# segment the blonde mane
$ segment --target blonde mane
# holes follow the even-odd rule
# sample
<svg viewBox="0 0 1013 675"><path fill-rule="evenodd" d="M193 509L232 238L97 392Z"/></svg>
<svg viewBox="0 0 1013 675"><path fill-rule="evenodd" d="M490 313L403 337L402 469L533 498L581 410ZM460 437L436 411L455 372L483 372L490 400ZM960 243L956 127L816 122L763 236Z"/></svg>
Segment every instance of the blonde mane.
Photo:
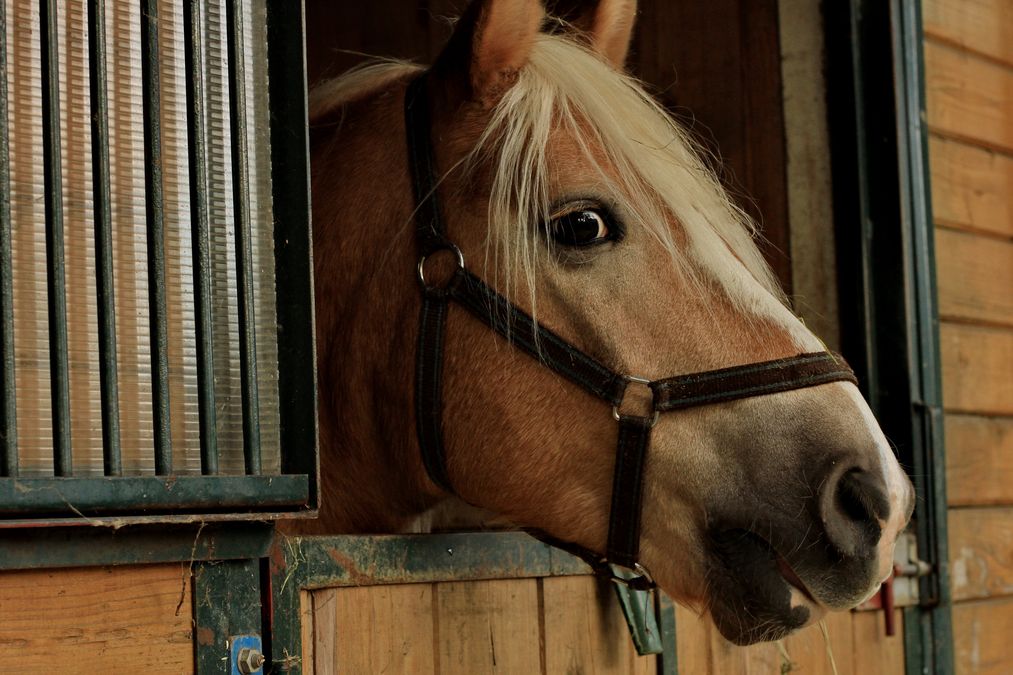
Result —
<svg viewBox="0 0 1013 675"><path fill-rule="evenodd" d="M633 217L626 227L644 228L670 255L672 260L696 283L718 282L737 309L755 315L773 316L786 325L793 323L778 282L755 244L758 229L746 214L731 201L691 138L636 79L618 72L587 47L567 35L543 34L536 39L528 64L493 110L490 122L470 155L452 170L468 170L490 161L494 167L489 209L486 273L503 294L512 295L518 280L525 280L533 308L536 269L555 260L539 233L551 215L548 148L550 135L559 129L576 139L606 187ZM311 120L421 69L405 61L383 60L360 66L315 89L311 97ZM677 246L669 223L673 216L685 229L689 246ZM791 331L803 342L804 329Z"/></svg>

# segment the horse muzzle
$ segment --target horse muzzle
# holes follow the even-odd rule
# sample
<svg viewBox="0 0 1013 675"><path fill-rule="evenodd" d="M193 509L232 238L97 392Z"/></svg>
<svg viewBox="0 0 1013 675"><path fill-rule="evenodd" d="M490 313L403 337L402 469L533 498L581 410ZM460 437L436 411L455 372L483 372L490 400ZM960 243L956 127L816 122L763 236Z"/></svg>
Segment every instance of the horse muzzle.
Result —
<svg viewBox="0 0 1013 675"><path fill-rule="evenodd" d="M742 521L742 526L713 526L707 534L709 606L713 619L724 636L739 645L778 639L819 619L826 611L850 609L870 597L889 574L896 537L910 517L911 491L905 493L895 504L885 472L854 467L830 471L812 498L794 514Z"/></svg>

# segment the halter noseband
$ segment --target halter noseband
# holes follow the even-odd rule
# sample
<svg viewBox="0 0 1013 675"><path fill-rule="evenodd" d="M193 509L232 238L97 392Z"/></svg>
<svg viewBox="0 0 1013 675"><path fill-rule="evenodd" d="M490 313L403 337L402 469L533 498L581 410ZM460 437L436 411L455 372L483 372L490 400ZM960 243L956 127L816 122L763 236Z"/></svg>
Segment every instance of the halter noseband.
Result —
<svg viewBox="0 0 1013 675"><path fill-rule="evenodd" d="M643 472L651 431L661 413L841 381L856 383L855 375L840 356L827 352L806 353L798 356L654 380L618 374L541 325L466 269L462 251L447 237L436 194L437 185L425 71L411 82L406 92L405 115L409 162L414 189L416 234L420 256L417 272L423 294L416 358L415 403L417 433L424 465L431 479L444 490L453 493L446 465L442 433L442 366L447 311L450 301L456 302L496 332L558 374L611 405L618 427L618 441L613 478L607 545L604 555L536 531L535 535L550 544L582 557L598 574L640 590L654 586L652 578L638 562L639 552ZM425 279L426 258L442 250L453 253L457 268L445 286L430 285ZM629 384L649 387L653 397L649 416L626 415L619 411ZM633 571L635 576L617 575L609 566L618 565Z"/></svg>

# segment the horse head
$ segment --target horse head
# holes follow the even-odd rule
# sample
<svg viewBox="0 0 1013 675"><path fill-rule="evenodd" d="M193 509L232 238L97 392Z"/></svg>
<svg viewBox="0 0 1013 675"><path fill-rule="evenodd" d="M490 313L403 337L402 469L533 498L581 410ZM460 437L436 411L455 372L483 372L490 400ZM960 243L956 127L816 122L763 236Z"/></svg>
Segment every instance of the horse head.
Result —
<svg viewBox="0 0 1013 675"><path fill-rule="evenodd" d="M437 186L420 200L437 199L447 235L462 258L436 253L424 265L429 284L445 284L463 264L540 325L613 371L649 380L825 352L823 344L793 314L754 242L754 227L729 199L687 135L623 68L635 13L633 0L604 0L572 25L548 21L539 0L475 0L423 82ZM499 335L453 302L447 309L442 347L442 450L448 486L433 480L421 456L416 427L419 251L413 223L417 216L404 114L407 91L421 69L402 62L378 62L351 72L315 90L311 106L316 298L320 394L322 509L316 528L329 531L397 531L453 493L472 504L591 551L606 550L618 429L608 404L544 366L537 343L526 354L513 347L509 324ZM833 610L852 607L871 595L891 570L894 542L911 515L913 490L855 384L838 380L689 407L660 417L651 432L643 478L639 561L674 599L707 609L724 635L740 644L779 637ZM629 386L620 403L624 409L650 404L651 389Z"/></svg>

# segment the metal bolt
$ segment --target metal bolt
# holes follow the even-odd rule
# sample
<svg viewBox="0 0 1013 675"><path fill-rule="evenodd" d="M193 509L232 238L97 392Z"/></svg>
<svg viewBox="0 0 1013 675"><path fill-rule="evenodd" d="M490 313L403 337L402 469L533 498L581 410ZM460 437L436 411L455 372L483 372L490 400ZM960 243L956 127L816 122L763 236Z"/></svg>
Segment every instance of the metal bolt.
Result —
<svg viewBox="0 0 1013 675"><path fill-rule="evenodd" d="M240 673L248 675L256 672L261 669L265 662L265 657L259 650L252 648L241 648L237 656L237 663Z"/></svg>

